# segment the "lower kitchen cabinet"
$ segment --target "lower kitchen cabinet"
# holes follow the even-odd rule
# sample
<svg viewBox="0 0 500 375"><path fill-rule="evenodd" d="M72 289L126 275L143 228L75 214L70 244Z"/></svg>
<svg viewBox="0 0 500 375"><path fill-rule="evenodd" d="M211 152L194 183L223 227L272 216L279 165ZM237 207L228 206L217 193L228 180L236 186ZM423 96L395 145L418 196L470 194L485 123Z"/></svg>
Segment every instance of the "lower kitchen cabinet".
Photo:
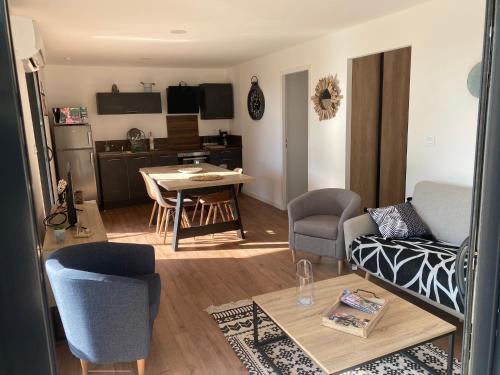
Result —
<svg viewBox="0 0 500 375"><path fill-rule="evenodd" d="M151 158L148 154L147 156L135 156L126 158L128 176L129 186L130 200L135 201L139 201L144 200L148 198L147 190L146 189L144 180L142 176L139 171L142 168L151 167Z"/></svg>
<svg viewBox="0 0 500 375"><path fill-rule="evenodd" d="M224 149L216 149L210 150L210 163L219 166L232 170L233 169L242 167L242 148L226 148Z"/></svg>
<svg viewBox="0 0 500 375"><path fill-rule="evenodd" d="M128 185L129 181L127 169L126 159L121 157L115 158L99 158L99 169L102 197L101 201L104 207L107 208L120 205L129 200L129 190Z"/></svg>
<svg viewBox="0 0 500 375"><path fill-rule="evenodd" d="M118 156L103 156L99 158L99 170L101 189L101 201L104 209L119 207L140 203L148 202L150 200L148 196L144 181L140 173L140 169L152 166L174 165L178 164L177 155L170 153L167 154L157 153L150 154L144 153L135 155L126 154Z"/></svg>

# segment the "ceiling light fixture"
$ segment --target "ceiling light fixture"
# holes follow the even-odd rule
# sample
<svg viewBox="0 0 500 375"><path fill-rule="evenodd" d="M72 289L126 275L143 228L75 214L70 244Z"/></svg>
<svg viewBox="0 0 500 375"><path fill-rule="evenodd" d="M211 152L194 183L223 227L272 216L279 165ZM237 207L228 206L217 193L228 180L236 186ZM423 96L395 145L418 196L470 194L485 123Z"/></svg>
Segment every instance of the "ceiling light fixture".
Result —
<svg viewBox="0 0 500 375"><path fill-rule="evenodd" d="M64 58L66 61L71 61L71 57L68 56Z"/></svg>
<svg viewBox="0 0 500 375"><path fill-rule="evenodd" d="M172 29L174 30L170 30L171 35L172 34L176 34L178 35L182 34L186 34L187 32L186 30L180 29Z"/></svg>

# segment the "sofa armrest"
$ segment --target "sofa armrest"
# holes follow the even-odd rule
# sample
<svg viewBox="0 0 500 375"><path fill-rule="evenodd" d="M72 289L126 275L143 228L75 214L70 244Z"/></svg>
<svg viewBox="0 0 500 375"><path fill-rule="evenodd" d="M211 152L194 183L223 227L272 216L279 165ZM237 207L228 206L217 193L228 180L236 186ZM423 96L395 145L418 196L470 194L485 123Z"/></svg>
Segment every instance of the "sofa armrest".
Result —
<svg viewBox="0 0 500 375"><path fill-rule="evenodd" d="M380 234L380 233L376 224L370 216L369 214L363 214L365 215L358 216L345 221L344 224L344 232L345 246L347 258L349 260L351 256L351 245L354 240L358 237L362 235L373 234Z"/></svg>

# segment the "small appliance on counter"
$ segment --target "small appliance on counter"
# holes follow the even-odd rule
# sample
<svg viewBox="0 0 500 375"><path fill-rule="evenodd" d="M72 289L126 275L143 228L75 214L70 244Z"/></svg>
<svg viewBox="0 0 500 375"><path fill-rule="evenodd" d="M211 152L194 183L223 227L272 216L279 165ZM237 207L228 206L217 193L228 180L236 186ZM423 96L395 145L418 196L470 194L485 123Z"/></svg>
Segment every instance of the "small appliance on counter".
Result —
<svg viewBox="0 0 500 375"><path fill-rule="evenodd" d="M86 107L62 107L60 108L52 108L54 122L57 125L88 124L88 112Z"/></svg>
<svg viewBox="0 0 500 375"><path fill-rule="evenodd" d="M219 130L220 144L227 146L228 144L228 131L222 131L220 128Z"/></svg>
<svg viewBox="0 0 500 375"><path fill-rule="evenodd" d="M146 141L146 137L145 134L142 130L135 128L131 128L127 133L127 139L129 140L132 152L142 152L147 151L146 144L145 139Z"/></svg>

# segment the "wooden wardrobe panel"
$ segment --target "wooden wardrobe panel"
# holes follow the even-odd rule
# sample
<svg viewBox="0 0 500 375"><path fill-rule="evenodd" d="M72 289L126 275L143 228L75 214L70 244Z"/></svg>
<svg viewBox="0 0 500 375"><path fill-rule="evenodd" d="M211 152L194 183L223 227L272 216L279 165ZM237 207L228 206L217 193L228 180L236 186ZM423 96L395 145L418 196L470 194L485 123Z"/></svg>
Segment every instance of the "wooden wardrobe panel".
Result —
<svg viewBox="0 0 500 375"><path fill-rule="evenodd" d="M362 208L371 207L376 207L378 190L378 170L380 103L381 77L381 54L354 59L352 63L351 128L350 163L350 189L358 193L362 199Z"/></svg>
<svg viewBox="0 0 500 375"><path fill-rule="evenodd" d="M411 56L411 48L409 47L384 53L383 62L383 75L382 106L380 148L379 203L381 207L405 202L406 169L407 161L407 139Z"/></svg>

